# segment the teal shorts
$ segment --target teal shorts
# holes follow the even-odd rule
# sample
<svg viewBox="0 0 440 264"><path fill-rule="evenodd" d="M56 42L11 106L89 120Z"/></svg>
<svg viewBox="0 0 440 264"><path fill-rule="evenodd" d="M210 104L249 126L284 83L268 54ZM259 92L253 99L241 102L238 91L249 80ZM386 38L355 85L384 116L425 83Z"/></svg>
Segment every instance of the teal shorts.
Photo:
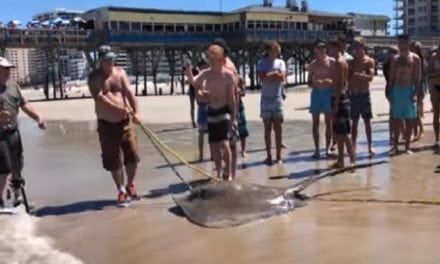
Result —
<svg viewBox="0 0 440 264"><path fill-rule="evenodd" d="M415 86L409 86L407 87L393 87L391 94L391 114L394 119L417 119L417 103L413 101L413 97L415 94Z"/></svg>
<svg viewBox="0 0 440 264"><path fill-rule="evenodd" d="M334 89L330 88L322 88L318 89L313 87L311 95L311 100L309 112L314 115L318 114L323 113L327 114L332 112L332 97L334 93Z"/></svg>

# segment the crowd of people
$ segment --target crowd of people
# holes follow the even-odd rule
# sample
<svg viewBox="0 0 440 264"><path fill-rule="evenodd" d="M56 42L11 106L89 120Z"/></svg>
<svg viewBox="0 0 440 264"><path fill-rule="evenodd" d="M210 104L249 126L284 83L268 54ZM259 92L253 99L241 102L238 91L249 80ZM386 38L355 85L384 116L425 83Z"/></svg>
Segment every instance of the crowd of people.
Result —
<svg viewBox="0 0 440 264"><path fill-rule="evenodd" d="M357 149L358 127L360 117L364 121L369 154L372 158L376 153L373 147L371 120L373 116L370 87L375 71L375 60L367 55L365 39L356 38L349 48L342 37L327 42L317 41L314 50L315 57L308 67L308 84L311 89L310 113L312 117L312 131L315 150L312 159L320 159L322 154L319 131L320 115L324 113L325 125L325 158L337 157L331 168L344 168L344 150L348 153L351 168L355 167ZM211 157L215 164L217 177L223 180L235 180L236 176L239 140L241 144L241 157L246 158L246 139L249 135L245 112L245 106L242 99L245 95L245 82L240 76L230 57L230 52L224 40L217 39L206 50L206 60L193 67L189 62L184 66L189 85L193 114L197 101L197 119L193 116L192 122L199 130L199 157L202 162L204 158L204 136L208 135ZM117 201L120 206L126 206L130 200L138 199L135 182L137 166L140 161L137 139L132 124L141 124L141 117L137 101L130 88L130 83L126 72L113 64L116 56L109 46L103 46L98 49L99 67L89 75L88 84L95 103L95 110L98 121L98 132L103 166L113 177L118 194ZM385 95L390 104L390 155L399 154L399 140L402 133L405 143L405 153L411 154L411 139L419 140L423 135L423 99L429 90L432 102L435 148L440 149L440 46L423 55L420 43L411 43L409 35L400 35L397 40L398 47L390 49L390 57L383 67L386 84ZM265 47L264 55L257 67L261 88L260 115L264 125L264 139L267 155L265 162L268 166L283 163L282 149L286 147L283 142L284 103L286 76L286 64L281 57L281 44L271 41ZM14 180L20 180L23 163L22 147L17 122L18 110L22 110L37 122L40 128L45 129L46 125L41 115L37 113L23 97L17 84L9 81L10 71L14 66L4 58L0 58L0 195L1 198L10 174ZM272 130L275 135L275 161L272 157ZM4 204L0 198L0 208Z"/></svg>

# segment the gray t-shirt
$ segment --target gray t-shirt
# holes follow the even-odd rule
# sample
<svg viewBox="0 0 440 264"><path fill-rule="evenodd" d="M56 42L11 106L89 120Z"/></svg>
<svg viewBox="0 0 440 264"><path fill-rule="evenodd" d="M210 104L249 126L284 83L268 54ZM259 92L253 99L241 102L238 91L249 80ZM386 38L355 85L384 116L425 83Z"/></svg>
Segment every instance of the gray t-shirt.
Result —
<svg viewBox="0 0 440 264"><path fill-rule="evenodd" d="M261 82L261 107L278 107L282 105L282 100L283 82L276 80L266 80ZM272 60L268 58L263 58L258 65L258 73L265 72L269 72L277 70L281 72L286 72L286 66L284 60L278 59Z"/></svg>
<svg viewBox="0 0 440 264"><path fill-rule="evenodd" d="M4 85L0 85L0 111L8 111L11 116L10 123L4 123L0 124L0 132L7 130L16 129L18 125L17 119L20 107L24 105L26 101L22 95L20 89L19 85L14 82L10 81Z"/></svg>

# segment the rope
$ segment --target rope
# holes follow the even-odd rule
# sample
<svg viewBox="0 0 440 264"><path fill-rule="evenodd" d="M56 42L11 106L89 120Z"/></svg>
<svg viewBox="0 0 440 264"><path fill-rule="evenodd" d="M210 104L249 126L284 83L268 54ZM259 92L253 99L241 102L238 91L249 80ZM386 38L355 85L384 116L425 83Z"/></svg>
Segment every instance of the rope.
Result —
<svg viewBox="0 0 440 264"><path fill-rule="evenodd" d="M205 170L199 167L195 166L191 164L186 160L178 153L166 145L148 126L143 124L140 124L141 129L145 134L151 141L156 148L161 154L167 162L172 168L181 181L190 187L191 186L187 183L185 181L177 171L171 164L164 154L161 150L162 149L170 154L187 167L205 177L209 178L214 181L219 182L220 180L213 176Z"/></svg>
<svg viewBox="0 0 440 264"><path fill-rule="evenodd" d="M365 199L361 198L353 198L349 199L337 198L320 198L314 197L313 200L321 201L326 202L347 202L368 203L372 203L393 204L399 204L420 205L429 205L440 206L440 201L426 200L420 200L416 199L412 200L388 200L384 199L366 198Z"/></svg>

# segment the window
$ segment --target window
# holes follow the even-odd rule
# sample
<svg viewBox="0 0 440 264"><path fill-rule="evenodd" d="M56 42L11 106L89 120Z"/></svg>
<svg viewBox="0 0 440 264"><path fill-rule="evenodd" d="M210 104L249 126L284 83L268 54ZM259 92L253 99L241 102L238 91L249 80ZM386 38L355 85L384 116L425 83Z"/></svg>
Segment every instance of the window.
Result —
<svg viewBox="0 0 440 264"><path fill-rule="evenodd" d="M298 22L296 24L296 29L298 30L302 30L302 23Z"/></svg>
<svg viewBox="0 0 440 264"><path fill-rule="evenodd" d="M234 24L235 30L240 30L240 23L239 22L235 22Z"/></svg>
<svg viewBox="0 0 440 264"><path fill-rule="evenodd" d="M119 30L130 30L129 25L129 23L128 22L120 21L119 24Z"/></svg>
<svg viewBox="0 0 440 264"><path fill-rule="evenodd" d="M152 23L142 23L142 31L147 32L153 32L153 27Z"/></svg>
<svg viewBox="0 0 440 264"><path fill-rule="evenodd" d="M262 29L269 29L269 22L267 21L262 21Z"/></svg>
<svg viewBox="0 0 440 264"><path fill-rule="evenodd" d="M213 32L214 26L213 28L213 24L205 24L205 31L211 32L212 30Z"/></svg>
<svg viewBox="0 0 440 264"><path fill-rule="evenodd" d="M185 31L185 27L184 24L176 24L176 32L184 32Z"/></svg>
<svg viewBox="0 0 440 264"><path fill-rule="evenodd" d="M164 31L164 25L159 23L158 24L154 24L154 31L156 32L160 32Z"/></svg>
<svg viewBox="0 0 440 264"><path fill-rule="evenodd" d="M151 32L153 31L153 27L151 23L144 23L142 26L142 31L147 32Z"/></svg>
<svg viewBox="0 0 440 264"><path fill-rule="evenodd" d="M308 30L308 23L307 22L303 22L302 25L302 29L304 30Z"/></svg>
<svg viewBox="0 0 440 264"><path fill-rule="evenodd" d="M228 30L230 31L234 31L234 23L228 23Z"/></svg>
<svg viewBox="0 0 440 264"><path fill-rule="evenodd" d="M111 21L110 24L110 29L113 30L118 30L118 25L117 21Z"/></svg>
<svg viewBox="0 0 440 264"><path fill-rule="evenodd" d="M222 29L222 28L221 24L215 24L214 27L215 31L221 31Z"/></svg>
<svg viewBox="0 0 440 264"><path fill-rule="evenodd" d="M281 30L282 28L282 22L280 21L276 21L276 24L275 25L277 30Z"/></svg>
<svg viewBox="0 0 440 264"><path fill-rule="evenodd" d="M166 32L175 32L175 28L174 24L166 24L165 29Z"/></svg>
<svg viewBox="0 0 440 264"><path fill-rule="evenodd" d="M195 28L194 24L188 24L187 27L187 31L190 32L195 32Z"/></svg>
<svg viewBox="0 0 440 264"><path fill-rule="evenodd" d="M287 21L283 21L282 24L282 29L284 30L288 30L289 28L289 23Z"/></svg>
<svg viewBox="0 0 440 264"><path fill-rule="evenodd" d="M255 28L255 21L250 20L250 21L247 22L247 29L252 30Z"/></svg>
<svg viewBox="0 0 440 264"><path fill-rule="evenodd" d="M196 31L199 32L203 32L204 30L204 25L202 24L196 24Z"/></svg>
<svg viewBox="0 0 440 264"><path fill-rule="evenodd" d="M134 31L141 31L141 23L137 22L132 22L131 25L131 30Z"/></svg>
<svg viewBox="0 0 440 264"><path fill-rule="evenodd" d="M291 30L295 30L296 28L296 23L294 22L289 22L289 29Z"/></svg>
<svg viewBox="0 0 440 264"><path fill-rule="evenodd" d="M255 22L255 29L260 30L258 29L262 29L262 21L259 21L259 20Z"/></svg>

